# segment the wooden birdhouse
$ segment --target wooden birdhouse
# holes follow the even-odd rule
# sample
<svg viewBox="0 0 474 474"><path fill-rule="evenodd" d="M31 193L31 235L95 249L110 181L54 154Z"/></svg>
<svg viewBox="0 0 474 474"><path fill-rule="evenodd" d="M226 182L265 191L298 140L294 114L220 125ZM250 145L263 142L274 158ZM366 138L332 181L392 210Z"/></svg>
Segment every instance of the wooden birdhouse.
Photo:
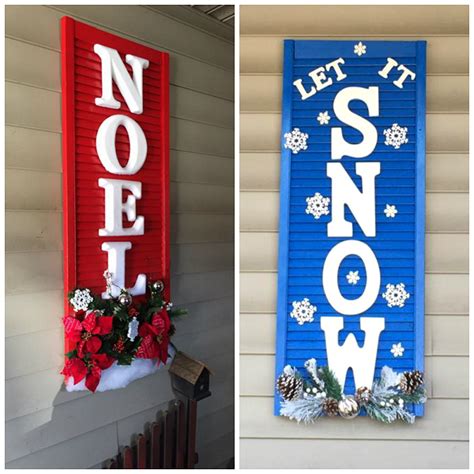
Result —
<svg viewBox="0 0 474 474"><path fill-rule="evenodd" d="M173 389L190 399L198 401L211 395L210 389L210 370L205 364L189 356L182 352L178 351L175 356L169 370Z"/></svg>

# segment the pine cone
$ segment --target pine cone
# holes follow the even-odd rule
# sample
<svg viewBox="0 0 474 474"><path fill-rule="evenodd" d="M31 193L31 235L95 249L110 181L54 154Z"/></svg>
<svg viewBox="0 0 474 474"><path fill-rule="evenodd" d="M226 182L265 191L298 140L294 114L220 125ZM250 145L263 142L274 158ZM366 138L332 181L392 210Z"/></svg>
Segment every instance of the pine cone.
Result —
<svg viewBox="0 0 474 474"><path fill-rule="evenodd" d="M369 388L365 387L359 387L356 392L355 397L356 401L360 404L364 404L368 403L372 395L372 391Z"/></svg>
<svg viewBox="0 0 474 474"><path fill-rule="evenodd" d="M415 392L424 382L423 375L419 370L415 370L411 372L404 372L400 382L400 389L407 394L411 394Z"/></svg>
<svg viewBox="0 0 474 474"><path fill-rule="evenodd" d="M277 389L285 401L294 400L298 398L302 392L303 388L303 380L297 377L283 373L278 377L277 382Z"/></svg>
<svg viewBox="0 0 474 474"><path fill-rule="evenodd" d="M332 398L327 398L323 403L323 407L324 413L328 416L337 416L339 411L338 408L338 402L336 399Z"/></svg>

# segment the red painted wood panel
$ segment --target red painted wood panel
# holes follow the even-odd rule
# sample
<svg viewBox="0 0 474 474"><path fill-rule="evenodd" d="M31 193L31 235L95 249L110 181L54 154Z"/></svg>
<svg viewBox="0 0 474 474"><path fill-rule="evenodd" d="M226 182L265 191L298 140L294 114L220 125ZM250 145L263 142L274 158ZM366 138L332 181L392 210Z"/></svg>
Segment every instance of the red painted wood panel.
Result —
<svg viewBox="0 0 474 474"><path fill-rule="evenodd" d="M139 273L146 273L149 283L159 279L165 282L165 299L170 300L169 281L169 59L168 54L102 31L64 16L61 21L62 41L62 92L64 251L64 278L65 312L71 311L67 300L67 293L76 287L86 287L99 294L105 290L103 273L107 266L107 253L100 249L103 242L131 241L133 247L126 252L126 287L132 287ZM128 115L139 124L147 138L148 152L144 166L137 174L127 176L108 173L102 165L96 152L95 143L98 128L105 119L116 114ZM95 43L117 50L130 73L131 69L125 62L125 54L131 54L149 60L149 67L143 71L143 114L131 113L117 87L113 84L114 96L122 104L120 110L95 106L95 98L101 96L101 60L93 50ZM143 236L101 237L97 232L105 226L105 201L104 190L98 186L98 178L123 179L142 182L142 198L136 202L137 214L145 217L145 232ZM128 137L123 127L119 127L116 140L117 155L122 166L127 162L129 148ZM124 227L131 226L124 216ZM71 350L66 344L66 351Z"/></svg>

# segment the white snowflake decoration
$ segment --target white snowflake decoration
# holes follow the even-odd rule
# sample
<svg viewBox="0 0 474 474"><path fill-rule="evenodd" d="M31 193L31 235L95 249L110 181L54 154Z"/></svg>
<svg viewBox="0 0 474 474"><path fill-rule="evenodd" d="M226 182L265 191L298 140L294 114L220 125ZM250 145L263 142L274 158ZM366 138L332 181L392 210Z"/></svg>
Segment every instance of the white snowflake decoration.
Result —
<svg viewBox="0 0 474 474"><path fill-rule="evenodd" d="M309 136L307 133L303 133L299 128L294 128L292 131L284 134L285 140L286 138L285 148L292 150L292 153L295 154L302 150L306 150L308 148L307 143Z"/></svg>
<svg viewBox="0 0 474 474"><path fill-rule="evenodd" d="M360 279L359 272L360 271L349 271L349 272L346 276L348 283L352 285L356 285Z"/></svg>
<svg viewBox="0 0 474 474"><path fill-rule="evenodd" d="M129 340L133 342L134 340L138 335L138 329L139 323L136 317L133 317L131 321L129 323L127 336Z"/></svg>
<svg viewBox="0 0 474 474"><path fill-rule="evenodd" d="M326 112L320 112L318 115L317 120L319 121L320 125L328 125L331 118L329 115L328 111L324 111Z"/></svg>
<svg viewBox="0 0 474 474"><path fill-rule="evenodd" d="M73 297L69 300L73 307L76 312L81 310L86 311L89 305L93 300L93 298L90 294L90 289L79 290L81 289L76 289Z"/></svg>
<svg viewBox="0 0 474 474"><path fill-rule="evenodd" d="M387 218L394 218L398 211L395 205L392 205L386 204L386 209L385 207L384 212Z"/></svg>
<svg viewBox="0 0 474 474"><path fill-rule="evenodd" d="M393 344L391 349L391 353L392 353L394 357L402 357L405 349L404 348L401 343L397 343L399 344Z"/></svg>
<svg viewBox="0 0 474 474"><path fill-rule="evenodd" d="M311 197L306 198L307 207L305 212L314 216L315 219L319 219L323 215L329 215L329 208L330 198L322 196L321 194L317 192Z"/></svg>
<svg viewBox="0 0 474 474"><path fill-rule="evenodd" d="M386 284L386 292L383 293L382 296L387 302L387 307L400 307L400 308L404 307L406 300L410 297L410 293L406 292L404 283L399 283L395 285L393 284Z"/></svg>
<svg viewBox="0 0 474 474"><path fill-rule="evenodd" d="M395 122L390 129L385 129L383 133L385 136L385 145L392 146L396 149L400 149L401 145L408 143L407 133L408 131L407 127L401 127Z"/></svg>
<svg viewBox="0 0 474 474"><path fill-rule="evenodd" d="M314 321L313 315L317 311L317 307L311 304L308 298L305 298L301 301L295 301L292 303L293 309L290 314L291 318L296 319L299 325L303 325L303 324L308 322L310 323Z"/></svg>
<svg viewBox="0 0 474 474"><path fill-rule="evenodd" d="M364 54L366 54L366 45L365 45L361 42L357 43L359 44L354 45L354 53L358 55L359 57Z"/></svg>

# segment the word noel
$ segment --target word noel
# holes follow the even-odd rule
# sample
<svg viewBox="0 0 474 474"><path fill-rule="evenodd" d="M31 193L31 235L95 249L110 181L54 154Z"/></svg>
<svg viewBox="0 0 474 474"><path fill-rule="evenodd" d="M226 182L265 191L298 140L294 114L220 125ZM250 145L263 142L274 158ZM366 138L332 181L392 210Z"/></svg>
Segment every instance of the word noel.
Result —
<svg viewBox="0 0 474 474"><path fill-rule="evenodd" d="M96 137L96 151L103 166L110 174L127 176L137 174L143 166L147 156L147 142L144 132L138 123L129 116L118 114L106 118L99 127ZM148 60L128 54L125 61L132 67L133 80L117 51L99 44L94 44L94 52L101 58L102 96L94 100L97 106L117 109L121 109L121 103L114 98L112 80L116 84L130 111L135 114L143 114L143 70L148 68L149 64ZM99 178L98 185L105 190L105 227L98 231L99 236L132 236L143 235L145 226L144 217L136 215L136 201L142 197L142 187L141 182L129 180ZM102 298L118 297L121 288L125 288L125 252L132 248L132 243L107 241L102 244L102 250L108 252L108 270L112 275L115 286L110 289L112 293L102 292ZM116 134L119 126L123 126L127 132L130 146L128 162L123 168L118 159L115 146ZM128 290L131 295L141 295L146 293L146 274L139 274L133 287ZM124 213L128 221L134 224L129 227L123 227L122 217ZM131 192L123 203L123 190Z"/></svg>
<svg viewBox="0 0 474 474"><path fill-rule="evenodd" d="M379 293L381 281L379 264L373 250L364 242L351 239L336 244L329 252L324 263L322 279L324 291L329 303L340 314L350 316L360 315L375 303ZM332 196L331 220L327 227L327 237L353 237L353 224L345 220L344 207L348 206L366 237L376 237L375 200L375 177L381 173L380 162L357 162L355 168L356 174L362 178L362 192L355 184L340 162L327 162L326 175L331 178ZM349 367L353 369L356 387L371 387L373 382L379 338L385 327L385 317L360 317L360 327L365 333L365 342L362 348L358 346L354 334L350 334L341 347L338 342L338 332L344 328L343 317L320 317L321 327L325 334L328 363L343 387ZM370 117L379 117L379 87L354 87L343 88L335 97L333 105L334 113L341 122L358 130L362 135L362 141L356 144L345 142L341 127L332 127L331 132L331 160L340 160L345 156L353 158L365 158L373 152L377 144L377 129L370 121L351 111L348 104L353 100L359 100L365 103ZM363 262L366 269L367 279L365 288L361 296L353 300L347 299L341 294L338 283L338 275L340 264L348 255L357 255ZM308 92L304 87L300 78L293 83L301 95L301 99L305 100L332 84L334 80L325 74L333 69L336 81L341 81L347 77L340 67L345 62L341 57L323 66L315 69L308 74L315 83ZM401 88L407 79L415 80L415 73L391 58L387 58L387 64L377 73L384 79L392 79L394 67L402 73L392 81L395 86Z"/></svg>

